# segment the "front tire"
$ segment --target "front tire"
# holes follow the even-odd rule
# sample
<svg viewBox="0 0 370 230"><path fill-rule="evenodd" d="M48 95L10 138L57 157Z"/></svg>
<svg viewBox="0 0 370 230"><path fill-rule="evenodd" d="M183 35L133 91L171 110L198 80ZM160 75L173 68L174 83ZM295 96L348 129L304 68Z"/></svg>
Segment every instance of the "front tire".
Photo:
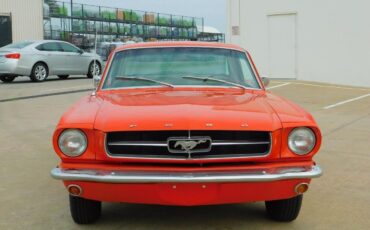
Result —
<svg viewBox="0 0 370 230"><path fill-rule="evenodd" d="M289 222L294 220L298 217L302 203L303 195L300 195L289 199L270 201L266 201L265 204L267 213L270 218L277 221L285 222Z"/></svg>
<svg viewBox="0 0 370 230"><path fill-rule="evenodd" d="M5 83L9 83L13 81L15 81L13 80L17 77L13 76L2 76L1 75L0 80Z"/></svg>
<svg viewBox="0 0 370 230"><path fill-rule="evenodd" d="M94 74L97 75L99 75L101 72L101 65L97 60L95 63L95 68L94 66L94 62L91 62L89 66L87 77L89 78L93 78Z"/></svg>
<svg viewBox="0 0 370 230"><path fill-rule="evenodd" d="M42 63L36 63L32 69L32 71L30 77L33 82L41 82L47 79L48 75L48 69L46 65Z"/></svg>
<svg viewBox="0 0 370 230"><path fill-rule="evenodd" d="M59 75L57 76L61 79L66 79L70 76L68 75Z"/></svg>
<svg viewBox="0 0 370 230"><path fill-rule="evenodd" d="M101 202L99 201L90 200L79 197L71 196L70 194L69 198L70 204L70 209L71 215L75 223L80 224L90 224L98 220L101 215Z"/></svg>

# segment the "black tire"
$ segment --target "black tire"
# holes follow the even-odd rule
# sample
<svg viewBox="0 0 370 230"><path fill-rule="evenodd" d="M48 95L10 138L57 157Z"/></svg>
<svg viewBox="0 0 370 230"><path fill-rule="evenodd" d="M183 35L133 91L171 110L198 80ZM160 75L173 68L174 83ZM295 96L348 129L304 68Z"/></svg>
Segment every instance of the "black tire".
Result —
<svg viewBox="0 0 370 230"><path fill-rule="evenodd" d="M0 76L0 79L2 82L9 83L13 81L15 81L13 80L17 77L13 76Z"/></svg>
<svg viewBox="0 0 370 230"><path fill-rule="evenodd" d="M66 79L70 76L68 75L59 75L57 76L61 79Z"/></svg>
<svg viewBox="0 0 370 230"><path fill-rule="evenodd" d="M266 201L265 204L267 213L270 218L277 221L285 222L289 222L294 220L298 217L302 203L303 195L300 195L289 199L270 201Z"/></svg>
<svg viewBox="0 0 370 230"><path fill-rule="evenodd" d="M69 198L70 204L70 209L71 215L75 223L80 224L90 224L98 220L101 215L101 202L99 201L90 200L78 197L72 196L70 194Z"/></svg>
<svg viewBox="0 0 370 230"><path fill-rule="evenodd" d="M94 68L93 70L94 62L91 62L89 66L87 77L89 78L93 78L94 74ZM96 63L98 70L97 68L98 76L101 72L101 65L97 60Z"/></svg>
<svg viewBox="0 0 370 230"><path fill-rule="evenodd" d="M47 79L49 73L48 71L48 67L43 63L36 63L33 67L31 72L30 79L34 82L41 82Z"/></svg>

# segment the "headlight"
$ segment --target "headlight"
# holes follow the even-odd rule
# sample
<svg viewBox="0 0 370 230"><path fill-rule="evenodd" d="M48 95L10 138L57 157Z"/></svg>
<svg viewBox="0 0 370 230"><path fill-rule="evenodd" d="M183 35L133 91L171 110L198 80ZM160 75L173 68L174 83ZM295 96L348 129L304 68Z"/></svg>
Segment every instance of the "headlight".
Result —
<svg viewBox="0 0 370 230"><path fill-rule="evenodd" d="M307 154L312 151L313 148L315 147L316 139L315 135L311 129L307 128L294 128L289 135L288 140L288 144L291 151L298 155L303 155Z"/></svg>
<svg viewBox="0 0 370 230"><path fill-rule="evenodd" d="M61 151L66 155L70 157L76 157L84 153L87 147L87 140L86 136L82 131L75 129L68 129L64 131L63 131L58 140L58 145Z"/></svg>

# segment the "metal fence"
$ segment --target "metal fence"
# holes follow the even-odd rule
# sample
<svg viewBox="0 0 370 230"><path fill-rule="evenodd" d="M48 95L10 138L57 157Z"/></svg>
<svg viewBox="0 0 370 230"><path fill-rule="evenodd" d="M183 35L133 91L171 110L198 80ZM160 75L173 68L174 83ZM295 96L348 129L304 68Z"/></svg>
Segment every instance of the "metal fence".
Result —
<svg viewBox="0 0 370 230"><path fill-rule="evenodd" d="M82 4L72 4L68 2L45 0L44 7L44 35L45 39L52 39L65 40L71 42L80 47L87 50L94 47L95 36L97 33L99 42L116 42L137 41L170 40L197 40L199 32L203 32L204 24L204 19L200 18L158 13L124 9L90 5Z"/></svg>

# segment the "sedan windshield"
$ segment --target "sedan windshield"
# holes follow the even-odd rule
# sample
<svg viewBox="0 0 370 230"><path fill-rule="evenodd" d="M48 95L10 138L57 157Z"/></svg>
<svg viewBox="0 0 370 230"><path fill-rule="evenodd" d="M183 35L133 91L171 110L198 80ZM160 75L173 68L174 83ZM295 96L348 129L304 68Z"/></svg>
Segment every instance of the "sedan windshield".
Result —
<svg viewBox="0 0 370 230"><path fill-rule="evenodd" d="M170 87L185 86L234 87L259 89L260 87L253 72L250 64L244 52L226 49L214 48L204 48L179 47L175 48L152 48L125 50L115 54L107 76L102 89L109 89L131 87L161 87L172 86Z"/></svg>

